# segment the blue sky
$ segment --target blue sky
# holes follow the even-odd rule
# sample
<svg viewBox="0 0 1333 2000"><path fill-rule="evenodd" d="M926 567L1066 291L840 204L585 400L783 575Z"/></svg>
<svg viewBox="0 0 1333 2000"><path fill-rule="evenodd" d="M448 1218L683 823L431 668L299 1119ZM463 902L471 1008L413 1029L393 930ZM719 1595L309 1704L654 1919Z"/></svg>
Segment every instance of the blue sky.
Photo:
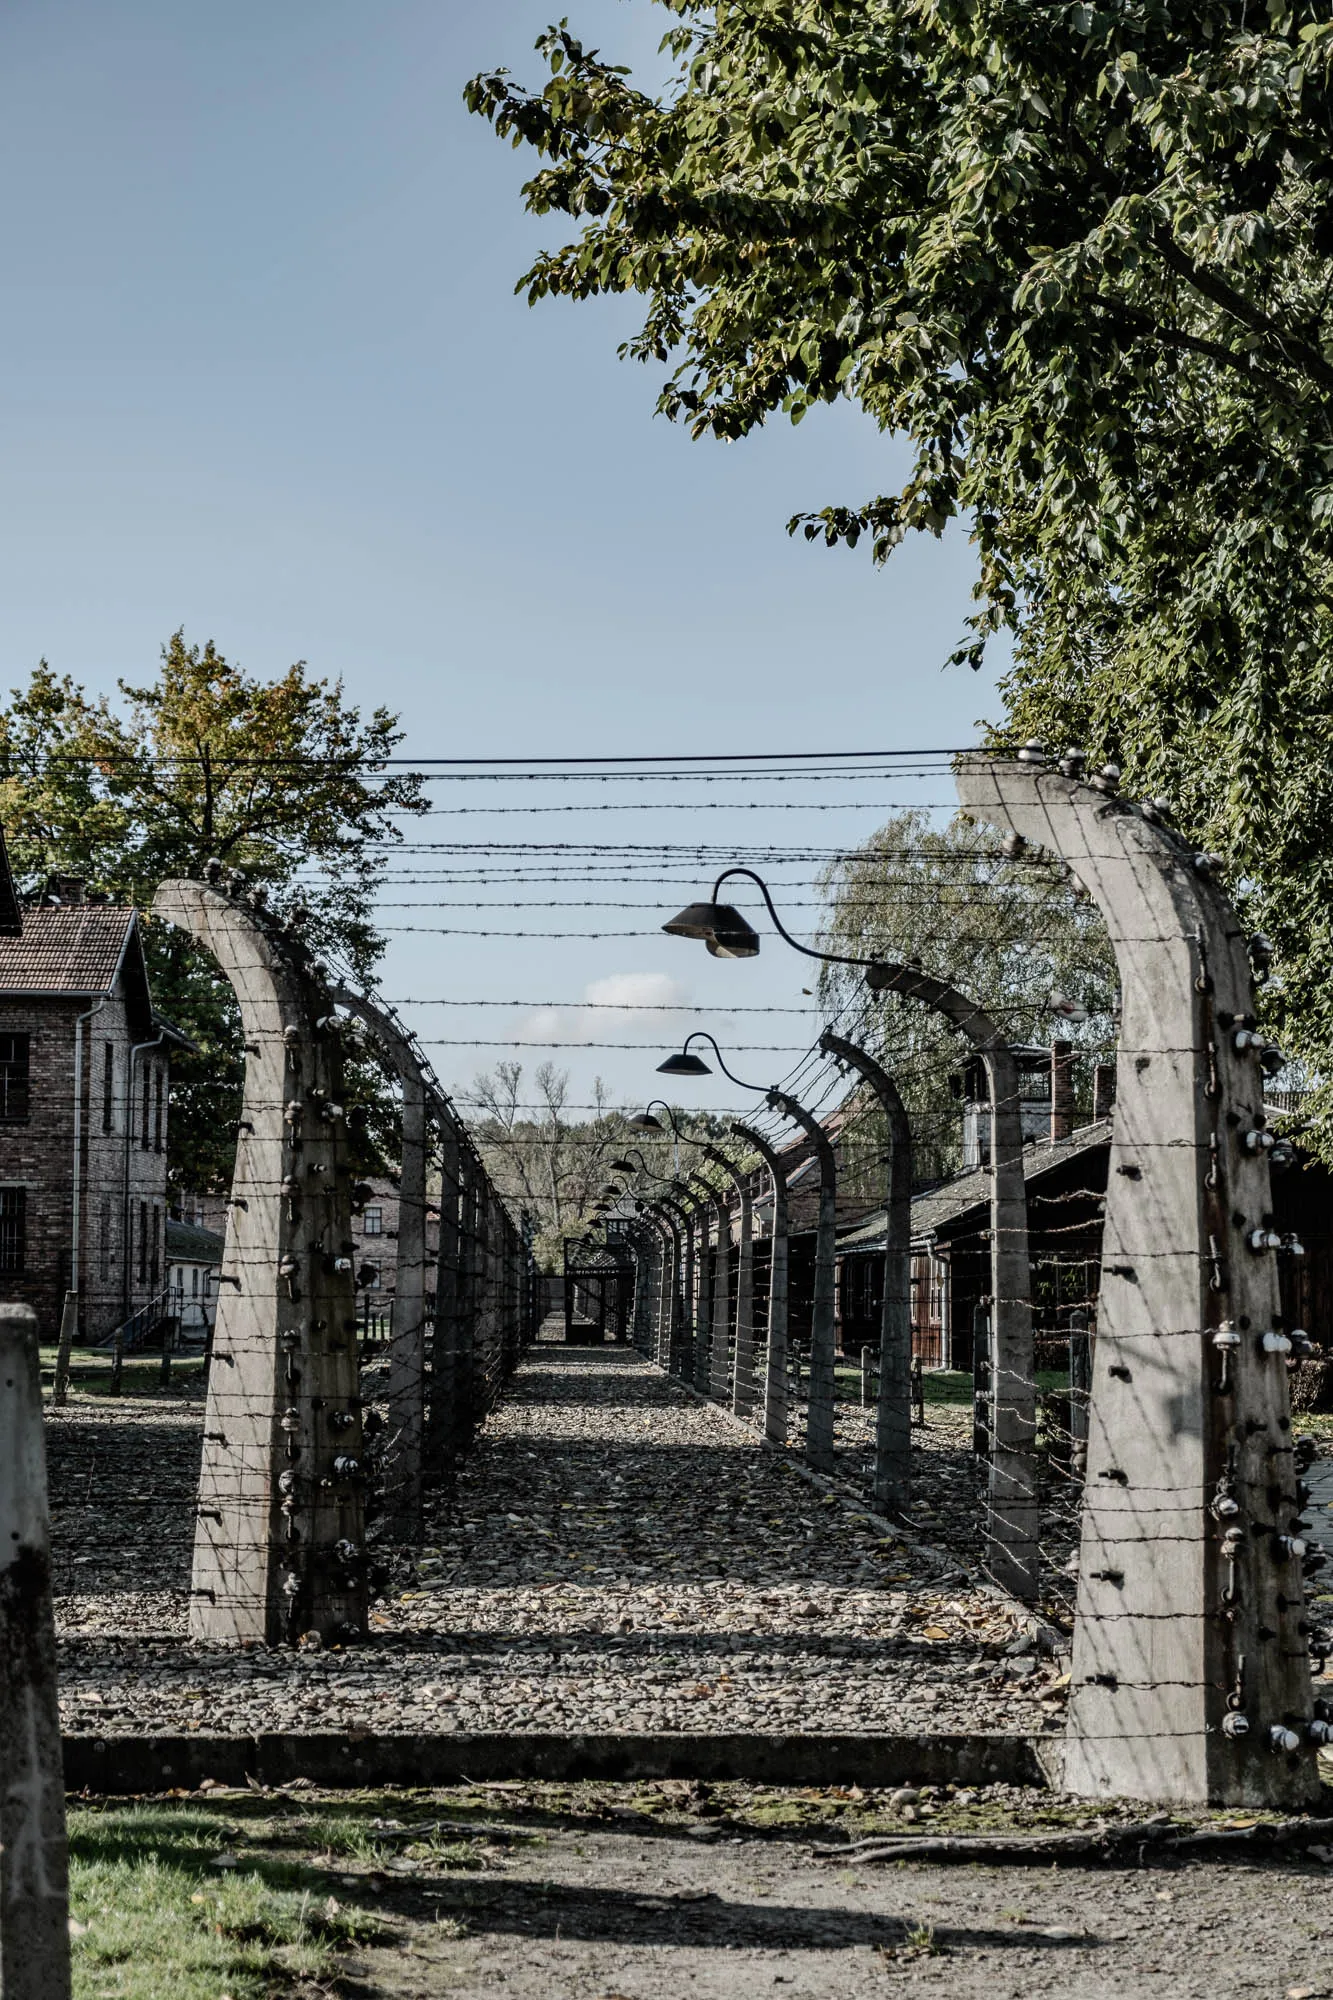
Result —
<svg viewBox="0 0 1333 2000"><path fill-rule="evenodd" d="M176 625L262 673L302 657L361 701L401 710L412 755L464 755L915 746L961 744L998 704L990 681L940 667L967 614L972 565L964 537L905 546L886 569L786 539L790 512L891 487L903 461L866 420L843 408L729 447L697 443L651 414L658 373L616 361L633 303L526 306L512 286L536 246L558 239L558 223L527 219L517 197L526 164L461 108L468 75L498 62L536 79L532 40L556 9L524 0L493 6L304 0L207 8L157 0L9 0L0 27L0 136L8 365L0 464L0 686L20 680L40 656L99 690L144 673ZM576 1001L591 982L628 976L683 981L691 1000L791 1004L805 974L787 954L722 968L660 938L486 939L395 932L384 981L391 995ZM651 75L665 14L646 0L562 0L584 38ZM709 814L708 839L820 840L867 831L897 795L884 791L851 815ZM576 1099L599 1068L618 1096L638 1093L651 1066L640 1055L572 1053ZM570 835L678 839L688 813L580 820ZM531 1014L461 1010L450 1033L507 1035ZM492 1052L440 1047L440 1075L458 1085ZM461 824L509 838L510 820ZM439 1036L438 1008L415 1018Z"/></svg>

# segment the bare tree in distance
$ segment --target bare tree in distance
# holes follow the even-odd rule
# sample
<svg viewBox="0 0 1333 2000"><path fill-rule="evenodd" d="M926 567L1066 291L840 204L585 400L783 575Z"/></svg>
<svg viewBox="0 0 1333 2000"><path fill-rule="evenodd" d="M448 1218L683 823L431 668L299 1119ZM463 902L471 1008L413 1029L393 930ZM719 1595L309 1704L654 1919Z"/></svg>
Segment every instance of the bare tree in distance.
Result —
<svg viewBox="0 0 1333 2000"><path fill-rule="evenodd" d="M631 1148L650 1171L642 1186L646 1194L674 1172L671 1135L632 1131L629 1121L637 1107L615 1106L600 1076L592 1083L592 1115L577 1121L568 1117L569 1073L546 1060L532 1071L530 1091L525 1094L525 1070L520 1062L506 1060L477 1075L460 1103L471 1112L474 1141L497 1187L514 1207L529 1209L536 1224L535 1252L544 1268L555 1269L561 1261L563 1239L583 1235L602 1189L611 1179L623 1184L628 1176L612 1172L610 1163ZM683 1111L676 1113L680 1127L701 1141L722 1136L723 1126L713 1118Z"/></svg>

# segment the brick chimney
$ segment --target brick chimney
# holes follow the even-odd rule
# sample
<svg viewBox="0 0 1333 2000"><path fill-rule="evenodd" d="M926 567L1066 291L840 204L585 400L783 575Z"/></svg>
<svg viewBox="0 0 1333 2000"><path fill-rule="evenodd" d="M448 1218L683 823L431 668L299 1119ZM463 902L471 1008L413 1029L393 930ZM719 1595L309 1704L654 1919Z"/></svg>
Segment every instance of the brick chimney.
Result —
<svg viewBox="0 0 1333 2000"><path fill-rule="evenodd" d="M1067 1040L1054 1040L1051 1049L1051 1089L1050 1142L1054 1144L1070 1136L1074 1129L1075 1112L1073 1074L1073 1044Z"/></svg>
<svg viewBox="0 0 1333 2000"><path fill-rule="evenodd" d="M82 906L86 900L86 878L53 871L48 878L47 901L64 906Z"/></svg>
<svg viewBox="0 0 1333 2000"><path fill-rule="evenodd" d="M1093 1086L1093 1120L1097 1122L1110 1117L1115 1099L1116 1067L1114 1062L1101 1061L1095 1064Z"/></svg>

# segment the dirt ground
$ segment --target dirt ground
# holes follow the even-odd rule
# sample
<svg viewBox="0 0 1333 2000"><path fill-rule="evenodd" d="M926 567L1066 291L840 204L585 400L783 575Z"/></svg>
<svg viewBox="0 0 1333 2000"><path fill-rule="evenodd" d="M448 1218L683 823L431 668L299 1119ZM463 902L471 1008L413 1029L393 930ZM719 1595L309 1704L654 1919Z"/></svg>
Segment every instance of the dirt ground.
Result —
<svg viewBox="0 0 1333 2000"><path fill-rule="evenodd" d="M1073 2000L1184 2000L1333 1995L1333 1856L1237 1863L1152 1861L1141 1867L880 1865L816 1857L811 1847L838 1835L819 1807L803 1825L798 1795L747 1791L745 1806L731 1809L724 1793L653 1804L626 1788L575 1789L559 1798L515 1786L509 1806L500 1787L489 1789L499 1840L473 1842L468 1866L444 1869L430 1859L373 1860L340 1879L339 1894L373 1892L384 1928L378 1942L345 1962L345 1992L377 2000L498 1994L524 2000L737 2000L778 1993L841 2000L889 1993L1014 2000L1038 1993ZM1080 1808L1034 1800L1001 1816L1006 1824L1078 1824ZM414 1824L427 1809L419 1797L403 1817Z"/></svg>

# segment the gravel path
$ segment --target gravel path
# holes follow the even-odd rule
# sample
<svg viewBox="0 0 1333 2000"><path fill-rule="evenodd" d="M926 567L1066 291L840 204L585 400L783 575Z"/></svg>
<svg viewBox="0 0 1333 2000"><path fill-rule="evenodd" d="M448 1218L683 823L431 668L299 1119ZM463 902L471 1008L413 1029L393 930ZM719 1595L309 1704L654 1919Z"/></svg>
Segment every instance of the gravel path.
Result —
<svg viewBox="0 0 1333 2000"><path fill-rule="evenodd" d="M811 1484L717 1409L693 1399L630 1350L571 1348L544 1339L531 1351L465 1465L456 1495L435 1507L420 1559L396 1559L367 1644L352 1649L223 1651L191 1645L184 1635L193 1483L199 1448L201 1404L180 1397L75 1403L49 1416L65 1726L100 1735L140 1729L587 1730L1033 1730L1060 1724L1062 1665L1020 1651L1024 1620L949 1550L931 1554ZM956 1518L970 1470L950 1437L921 1511L924 1533Z"/></svg>

